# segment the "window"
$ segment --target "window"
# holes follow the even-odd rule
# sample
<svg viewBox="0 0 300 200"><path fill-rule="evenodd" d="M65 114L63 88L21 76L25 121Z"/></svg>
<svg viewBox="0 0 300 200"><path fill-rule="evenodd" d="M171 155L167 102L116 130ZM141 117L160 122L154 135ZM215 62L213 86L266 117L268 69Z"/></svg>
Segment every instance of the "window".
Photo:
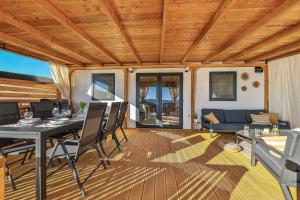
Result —
<svg viewBox="0 0 300 200"><path fill-rule="evenodd" d="M211 101L236 101L236 89L237 91L236 84L236 72L210 72L209 99Z"/></svg>
<svg viewBox="0 0 300 200"><path fill-rule="evenodd" d="M93 85L92 100L114 100L115 98L115 74L92 74L92 83Z"/></svg>

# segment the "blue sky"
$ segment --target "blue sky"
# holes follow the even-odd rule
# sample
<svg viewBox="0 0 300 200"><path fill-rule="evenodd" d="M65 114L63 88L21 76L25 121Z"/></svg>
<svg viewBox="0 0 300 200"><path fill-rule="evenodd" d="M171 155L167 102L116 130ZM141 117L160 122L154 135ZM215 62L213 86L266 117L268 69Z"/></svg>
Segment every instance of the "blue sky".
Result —
<svg viewBox="0 0 300 200"><path fill-rule="evenodd" d="M1 50L0 51L0 71L4 71L16 73L32 75L36 76L51 77L51 71L50 73L49 63L27 57L12 53Z"/></svg>
<svg viewBox="0 0 300 200"><path fill-rule="evenodd" d="M156 87L149 87L149 89L148 93L146 97L146 99L156 99ZM163 100L172 100L171 96L170 95L168 87L164 87L162 88Z"/></svg>

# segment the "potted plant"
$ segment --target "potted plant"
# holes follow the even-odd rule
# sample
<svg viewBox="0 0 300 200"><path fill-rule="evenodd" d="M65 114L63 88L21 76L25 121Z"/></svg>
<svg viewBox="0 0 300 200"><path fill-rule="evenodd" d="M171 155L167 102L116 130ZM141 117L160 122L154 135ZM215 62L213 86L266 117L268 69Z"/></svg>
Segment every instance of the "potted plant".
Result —
<svg viewBox="0 0 300 200"><path fill-rule="evenodd" d="M80 109L78 114L85 114L86 103L84 102L80 102L79 105Z"/></svg>

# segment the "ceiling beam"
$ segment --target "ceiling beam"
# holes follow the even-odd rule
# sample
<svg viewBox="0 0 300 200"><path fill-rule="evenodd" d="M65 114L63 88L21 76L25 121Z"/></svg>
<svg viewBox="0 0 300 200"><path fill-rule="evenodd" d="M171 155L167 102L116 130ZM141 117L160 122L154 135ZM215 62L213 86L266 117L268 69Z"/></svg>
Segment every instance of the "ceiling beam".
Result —
<svg viewBox="0 0 300 200"><path fill-rule="evenodd" d="M214 59L219 55L237 43L244 39L257 30L275 18L279 16L285 12L293 6L299 2L299 0L285 0L283 3L267 14L261 18L256 22L247 28L239 34L233 36L232 39L216 51L211 54L203 60L204 63L208 63Z"/></svg>
<svg viewBox="0 0 300 200"><path fill-rule="evenodd" d="M285 54L279 55L281 56L272 57L268 59L267 58L267 62L273 61L274 60L278 60L279 59L288 57L300 54L300 49L299 49L295 51L293 51Z"/></svg>
<svg viewBox="0 0 300 200"><path fill-rule="evenodd" d="M135 58L138 64L141 65L142 63L138 53L135 47L126 30L124 26L121 21L120 17L115 7L112 5L111 0L99 0L102 1L104 3L107 13L108 17L113 21L115 26L118 30L123 40L127 45Z"/></svg>
<svg viewBox="0 0 300 200"><path fill-rule="evenodd" d="M212 29L220 18L225 14L228 9L229 11L229 9L232 4L232 1L234 0L224 0L217 10L206 25L202 30L200 33L189 48L188 49L181 61L181 63L184 63L192 52Z"/></svg>
<svg viewBox="0 0 300 200"><path fill-rule="evenodd" d="M76 24L68 17L48 0L32 0L35 2L43 9L46 11L54 18L62 24L73 32L75 33L88 43L94 47L100 52L108 58L114 62L119 65L121 65L121 64L120 60L113 55L106 49L96 40Z"/></svg>
<svg viewBox="0 0 300 200"><path fill-rule="evenodd" d="M246 56L250 53L262 48L273 44L277 41L292 34L294 34L300 31L300 23L297 24L292 26L291 26L281 31L276 33L268 38L262 41L257 43L238 53L225 59L224 62L228 62L227 63L235 61L239 58L245 56Z"/></svg>
<svg viewBox="0 0 300 200"><path fill-rule="evenodd" d="M161 35L160 52L160 62L162 65L163 61L164 51L165 46L165 42L167 27L167 10L169 2L169 0L164 0L163 7L163 13L162 26Z"/></svg>
<svg viewBox="0 0 300 200"><path fill-rule="evenodd" d="M0 9L0 20L30 33L44 42L51 46L54 44L54 45L62 48L74 54L90 61L95 64L102 66L104 64L98 60L93 58L84 52L61 42L55 38L40 30L36 28L30 24L8 13L7 13Z"/></svg>
<svg viewBox="0 0 300 200"><path fill-rule="evenodd" d="M254 57L247 60L245 61L248 63L252 63L257 61L266 60L266 59L278 56L289 53L293 51L298 50L300 49L300 40L297 41L292 43L281 47L276 49L262 54Z"/></svg>
<svg viewBox="0 0 300 200"><path fill-rule="evenodd" d="M62 61L65 63L71 63L80 66L84 66L84 64L79 61L56 52L47 48L42 47L18 38L14 36L12 36L2 32L0 32L0 40L4 42L4 43L8 43L13 45L22 47L23 48L28 49L37 53L41 53Z"/></svg>
<svg viewBox="0 0 300 200"><path fill-rule="evenodd" d="M151 69L156 68L154 69L173 68L181 68L183 69L188 66L188 67L195 68L217 68L236 67L254 67L259 66L264 67L268 64L262 63L239 63L219 64L215 64L211 63L207 64L196 64L192 63L188 64L153 64L143 63L143 65L134 65L125 63L121 66L106 66L102 67L96 66L76 67L72 67L72 69L79 70L106 70L119 69L123 70L127 68L146 69Z"/></svg>

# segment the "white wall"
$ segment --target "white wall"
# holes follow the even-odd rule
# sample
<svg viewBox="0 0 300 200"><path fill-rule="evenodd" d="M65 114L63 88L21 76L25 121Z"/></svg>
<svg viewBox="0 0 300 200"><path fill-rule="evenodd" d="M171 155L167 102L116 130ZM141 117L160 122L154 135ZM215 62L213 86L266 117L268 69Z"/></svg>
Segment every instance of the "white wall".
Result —
<svg viewBox="0 0 300 200"><path fill-rule="evenodd" d="M161 69L139 69L137 70L133 73L129 73L129 89L128 100L130 104L130 108L129 109L130 113L128 121L128 126L134 128L136 125L135 121L136 121L136 89L136 73L183 73L183 89L184 87L183 94L183 128L186 129L190 129L191 127L191 106L190 108L191 102L191 74L190 72L186 73L185 74L184 69L174 68L173 69L167 68L163 69L159 68Z"/></svg>
<svg viewBox="0 0 300 200"><path fill-rule="evenodd" d="M264 73L255 73L253 67L242 67L238 68L234 67L232 68L202 68L197 71L196 97L196 111L200 117L201 113L201 108L210 108L233 109L264 109ZM219 71L237 71L237 101L209 101L209 72L216 72ZM246 72L250 75L247 81L241 80L241 73ZM260 83L259 89L252 86L253 81L259 81ZM241 86L247 86L247 91L241 91Z"/></svg>
<svg viewBox="0 0 300 200"><path fill-rule="evenodd" d="M191 129L190 121L191 123L191 110L190 106L191 98L190 99L191 91L190 92L191 84L191 72L185 73L183 69L139 69L133 73L128 73L128 86L129 90L128 92L129 110L128 127L133 128L136 126L136 90L136 73L171 73L169 72L179 73L179 72L183 73L183 89L184 87L183 96L183 128L187 129ZM76 111L78 110L79 102L81 101L88 102L92 101L91 96L91 90L92 86L91 81L92 73L115 73L115 91L116 97L115 101L123 101L124 93L124 74L122 70L78 70L73 73L71 78L72 96L72 100Z"/></svg>
<svg viewBox="0 0 300 200"><path fill-rule="evenodd" d="M79 101L88 102L92 101L92 74L95 73L114 73L115 75L115 101L123 101L124 95L124 89L123 85L124 81L124 74L122 70L76 70L72 75L71 79L72 97L72 102L76 112L79 108ZM102 101L105 102L111 103L113 101Z"/></svg>
<svg viewBox="0 0 300 200"><path fill-rule="evenodd" d="M242 67L240 68L202 68L197 71L197 83L195 88L196 100L195 104L196 108L196 112L198 112L198 116L200 116L202 108L212 108L235 109L264 109L264 73L255 73L253 67ZM128 100L130 104L129 108L128 127L134 128L136 124L136 73L183 73L183 129L191 129L191 72L184 72L184 69L178 68L167 68L163 69L159 69L138 69L133 73L128 73ZM92 73L115 73L115 92L116 96L115 101L123 101L124 95L124 75L123 70L119 70L81 70L75 71L72 75L72 99L75 109L78 107L80 101L89 102L91 101L91 81ZM209 101L209 71L237 71L237 101L230 102L226 101ZM243 81L240 77L243 72L249 72L250 77L247 81ZM261 84L259 88L254 88L252 85L253 81L259 81ZM241 86L247 85L247 92L241 92Z"/></svg>

